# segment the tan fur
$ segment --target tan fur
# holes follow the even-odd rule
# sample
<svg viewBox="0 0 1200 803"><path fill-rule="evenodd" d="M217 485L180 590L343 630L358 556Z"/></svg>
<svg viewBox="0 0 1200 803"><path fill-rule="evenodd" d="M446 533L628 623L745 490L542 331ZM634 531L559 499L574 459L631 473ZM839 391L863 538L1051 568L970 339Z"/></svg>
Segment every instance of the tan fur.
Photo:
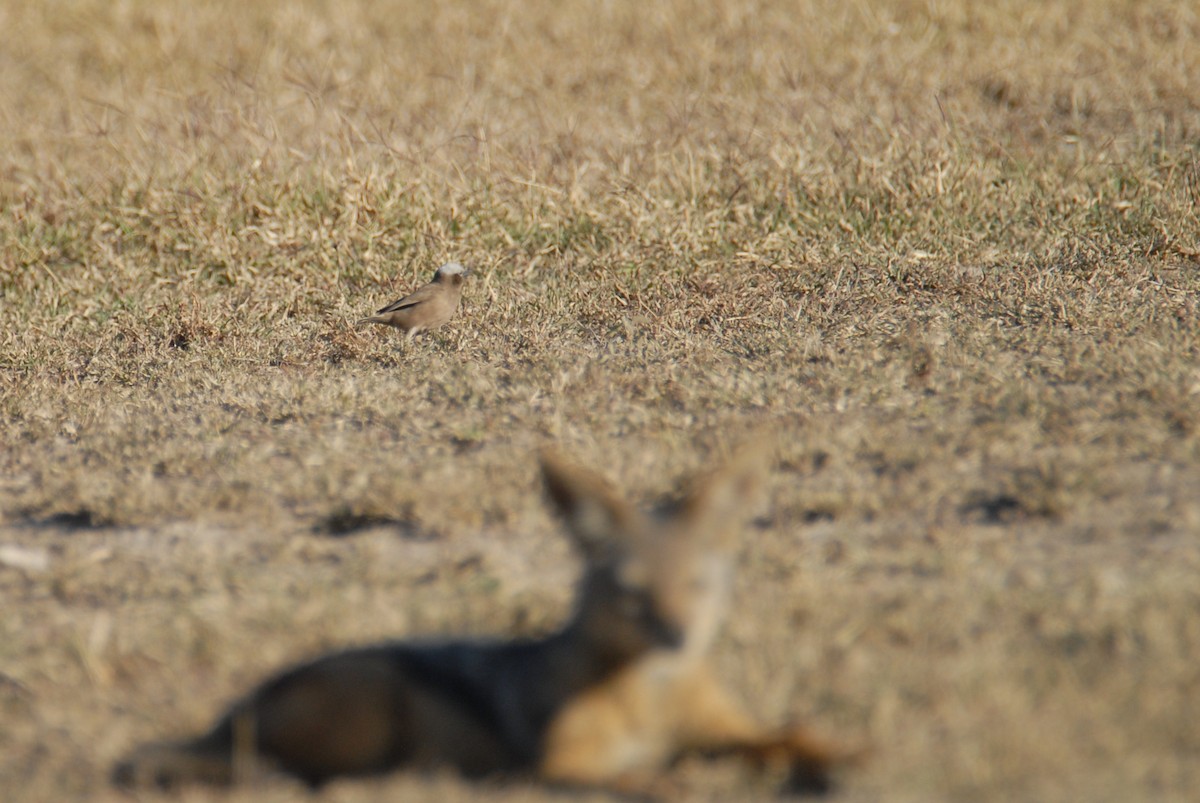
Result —
<svg viewBox="0 0 1200 803"><path fill-rule="evenodd" d="M440 327L451 319L459 307L463 284L469 272L456 263L447 263L436 271L432 281L409 295L378 310L376 314L357 321L356 326L375 324L390 326L406 332L409 340L420 332Z"/></svg>
<svg viewBox="0 0 1200 803"><path fill-rule="evenodd" d="M639 790L677 754L689 750L741 753L759 762L786 762L801 789L823 789L836 754L795 729L765 729L741 711L710 675L705 656L725 610L732 565L727 550L762 466L758 455L744 455L697 485L679 502L651 516L624 502L600 476L547 451L541 460L545 487L585 562L573 615L561 630L541 640L396 642L327 655L279 674L233 706L207 734L190 740L145 745L114 769L114 781L123 786L172 786L185 781L231 784L267 769L290 773L316 786L335 776L376 774L402 766L453 767L469 776L514 772L534 773L549 781Z"/></svg>
<svg viewBox="0 0 1200 803"><path fill-rule="evenodd" d="M686 612L687 631L682 649L653 649L569 703L548 727L540 773L546 778L575 783L612 785L631 792L651 788L653 778L674 759L687 752L740 754L758 764L786 765L790 791L819 792L828 789L831 769L853 757L850 753L814 739L798 726L771 728L756 721L716 682L706 656L724 615L732 574L731 541L746 502L756 487L765 443L743 451L729 466L699 483L672 511L669 519L658 525L665 553L657 564L673 575L664 585L677 599L667 602L668 608Z"/></svg>

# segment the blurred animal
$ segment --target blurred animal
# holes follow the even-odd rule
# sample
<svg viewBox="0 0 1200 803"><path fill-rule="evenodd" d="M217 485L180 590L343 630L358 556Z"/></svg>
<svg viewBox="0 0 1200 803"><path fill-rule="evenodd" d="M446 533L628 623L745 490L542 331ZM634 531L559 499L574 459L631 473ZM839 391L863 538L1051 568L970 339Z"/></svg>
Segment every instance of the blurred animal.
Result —
<svg viewBox="0 0 1200 803"><path fill-rule="evenodd" d="M391 326L406 332L409 340L420 332L436 328L448 322L459 308L463 284L470 271L457 262L449 262L438 268L431 282L421 287L409 295L382 308L374 315L359 320L355 325L378 324Z"/></svg>
<svg viewBox="0 0 1200 803"><path fill-rule="evenodd" d="M859 759L860 753L822 742L794 724L774 728L759 722L728 694L714 675L707 655L726 613L733 576L734 538L763 473L767 444L763 441L743 451L722 468L693 482L688 495L648 516L612 498L606 506L573 505L566 497L559 502L576 528L644 533L639 539L654 545L656 558L648 564L661 574L651 584L666 591L677 620L687 622L681 647L656 646L572 700L557 715L546 731L540 770L542 776L585 785L609 785L634 793L653 789L659 772L685 753L740 755L757 765L771 765L787 770L787 792L821 794L831 789L831 773L840 765Z"/></svg>
<svg viewBox="0 0 1200 803"><path fill-rule="evenodd" d="M115 767L112 780L120 786L169 788L190 780L226 785L269 769L291 774L316 787L334 777L377 774L403 766L454 768L468 776L524 772L558 783L608 786L629 792L649 790L656 774L682 751L734 752L761 762L781 761L791 768L795 789L824 790L837 753L796 728L770 729L758 724L735 705L712 677L705 656L725 609L732 564L728 548L761 468L758 457L745 455L699 482L679 502L647 515L622 500L601 477L548 451L541 456L545 490L585 560L573 614L559 632L537 640L401 641L334 653L282 672L233 705L209 732L192 739L145 745Z"/></svg>

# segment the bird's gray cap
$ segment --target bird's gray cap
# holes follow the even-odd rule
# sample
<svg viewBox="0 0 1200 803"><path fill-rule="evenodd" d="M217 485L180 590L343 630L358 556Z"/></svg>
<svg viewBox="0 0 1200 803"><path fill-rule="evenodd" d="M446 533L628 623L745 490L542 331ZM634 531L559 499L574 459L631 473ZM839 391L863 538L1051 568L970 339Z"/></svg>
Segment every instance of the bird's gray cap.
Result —
<svg viewBox="0 0 1200 803"><path fill-rule="evenodd" d="M455 262L448 262L437 269L436 274L439 277L457 274L464 276L470 276L470 270L459 263Z"/></svg>

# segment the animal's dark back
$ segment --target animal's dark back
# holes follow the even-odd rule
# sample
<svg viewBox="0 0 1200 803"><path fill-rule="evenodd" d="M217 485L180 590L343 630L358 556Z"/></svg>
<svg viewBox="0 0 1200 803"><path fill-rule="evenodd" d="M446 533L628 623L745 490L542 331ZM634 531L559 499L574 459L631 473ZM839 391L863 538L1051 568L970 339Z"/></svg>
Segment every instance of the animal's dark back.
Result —
<svg viewBox="0 0 1200 803"><path fill-rule="evenodd" d="M380 773L402 765L430 766L449 765L470 776L532 768L539 756L541 732L552 713L530 704L516 684L520 669L537 650L531 643L450 642L380 645L326 656L273 677L231 711L203 741L235 744L238 722L248 717L253 722L256 752L283 770L318 785L332 776Z"/></svg>

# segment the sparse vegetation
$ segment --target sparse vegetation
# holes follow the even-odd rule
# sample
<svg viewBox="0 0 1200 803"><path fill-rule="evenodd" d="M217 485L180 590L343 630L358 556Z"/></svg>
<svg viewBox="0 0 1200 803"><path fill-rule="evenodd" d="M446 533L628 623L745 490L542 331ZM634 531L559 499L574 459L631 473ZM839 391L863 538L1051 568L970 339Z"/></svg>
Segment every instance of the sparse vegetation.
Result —
<svg viewBox="0 0 1200 803"><path fill-rule="evenodd" d="M1200 54L1200 14L1183 2L712 2L228 3L70 1L0 7L0 546L0 786L7 800L121 799L103 784L110 761L140 740L193 730L270 669L332 645L428 632L544 632L563 616L573 568L536 499L533 449L551 441L653 496L666 480L768 423L779 431L780 459L761 518L742 550L735 618L721 645L722 667L749 698L876 747L870 763L846 778L842 800L1187 800L1200 785ZM457 319L408 346L388 331L354 331L352 321L420 283L449 258L476 270ZM329 799L475 799L479 788L449 778L402 777L330 787ZM730 763L680 767L686 794L723 800L768 792ZM226 796L198 791L187 799L296 800L308 794L284 784ZM486 788L489 797L554 795L531 787Z"/></svg>

